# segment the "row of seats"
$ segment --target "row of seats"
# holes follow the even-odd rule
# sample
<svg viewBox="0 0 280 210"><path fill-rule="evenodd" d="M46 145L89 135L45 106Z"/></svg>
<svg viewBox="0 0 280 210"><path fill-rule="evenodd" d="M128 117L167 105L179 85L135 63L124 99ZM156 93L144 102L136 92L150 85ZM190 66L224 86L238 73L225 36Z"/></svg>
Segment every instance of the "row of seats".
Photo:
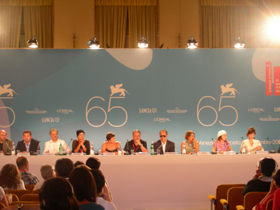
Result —
<svg viewBox="0 0 280 210"><path fill-rule="evenodd" d="M256 205L266 196L267 192L251 192L247 193L244 197L242 194L242 189L244 188L245 184L221 184L216 187L216 194L215 196L211 195L208 195L209 200L210 198L211 210L215 209L216 210L250 210ZM272 198L267 204L266 209L267 210L272 210L273 200Z"/></svg>

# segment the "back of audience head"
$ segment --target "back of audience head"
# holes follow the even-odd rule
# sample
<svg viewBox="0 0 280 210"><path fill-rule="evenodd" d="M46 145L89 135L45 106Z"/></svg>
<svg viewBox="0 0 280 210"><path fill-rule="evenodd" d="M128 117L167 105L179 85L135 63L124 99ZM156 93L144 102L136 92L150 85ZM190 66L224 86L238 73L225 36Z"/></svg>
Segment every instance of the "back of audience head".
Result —
<svg viewBox="0 0 280 210"><path fill-rule="evenodd" d="M78 167L79 165L83 165L85 164L81 161L76 161L74 164L74 168Z"/></svg>
<svg viewBox="0 0 280 210"><path fill-rule="evenodd" d="M275 180L275 185L276 183L277 188L280 188L280 170L276 170L278 171L273 175L273 179Z"/></svg>
<svg viewBox="0 0 280 210"><path fill-rule="evenodd" d="M23 156L19 157L16 159L17 168L18 167L20 169L26 169L28 172L29 168L29 162L27 158L25 157L21 157Z"/></svg>
<svg viewBox="0 0 280 210"><path fill-rule="evenodd" d="M20 173L17 167L13 164L8 164L4 165L1 171L0 178L0 186L4 188L13 189L17 189L19 184L20 184L21 178Z"/></svg>
<svg viewBox="0 0 280 210"><path fill-rule="evenodd" d="M63 178L55 177L57 178L51 178L45 181L43 185L40 190L39 195L40 204L41 204L40 208L46 210L78 210L79 206L74 194L73 189L71 185L68 181Z"/></svg>
<svg viewBox="0 0 280 210"><path fill-rule="evenodd" d="M104 187L105 185L105 178L103 174L100 170L96 169L92 169L91 172L94 178L96 184L97 192L98 195L101 195Z"/></svg>
<svg viewBox="0 0 280 210"><path fill-rule="evenodd" d="M68 178L71 171L73 170L74 166L73 161L68 158L61 158L63 159L58 159L56 162L55 167L56 175L57 177L61 177Z"/></svg>
<svg viewBox="0 0 280 210"><path fill-rule="evenodd" d="M69 177L69 181L72 185L75 193L75 195L78 201L81 202L85 200L96 203L96 199L97 195L96 188L95 180L94 180L93 176L90 171L90 168L85 165L82 165L77 167L70 173Z"/></svg>
<svg viewBox="0 0 280 210"><path fill-rule="evenodd" d="M100 160L94 157L91 157L87 159L86 164L86 165L92 169L99 169L101 164L101 162L99 161Z"/></svg>
<svg viewBox="0 0 280 210"><path fill-rule="evenodd" d="M276 169L277 171L277 165L276 161L273 158L267 157L263 159L259 162L259 168L261 173L266 176L271 177L273 173L273 171L274 173Z"/></svg>
<svg viewBox="0 0 280 210"><path fill-rule="evenodd" d="M42 165L40 169L41 175L44 180L46 180L50 178L55 177L55 175L54 166L47 164L43 165Z"/></svg>

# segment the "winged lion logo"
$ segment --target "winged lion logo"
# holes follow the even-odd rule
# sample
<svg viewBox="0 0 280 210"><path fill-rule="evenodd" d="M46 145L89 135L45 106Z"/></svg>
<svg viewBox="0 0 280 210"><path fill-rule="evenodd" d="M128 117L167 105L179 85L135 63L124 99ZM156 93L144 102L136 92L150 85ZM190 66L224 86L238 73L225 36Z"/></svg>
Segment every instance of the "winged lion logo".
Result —
<svg viewBox="0 0 280 210"><path fill-rule="evenodd" d="M0 96L7 93L9 94L6 96L10 97L13 97L14 94L18 95L13 89L9 89L9 87L12 85L10 84L5 84L7 85L3 85L3 88L0 84Z"/></svg>
<svg viewBox="0 0 280 210"><path fill-rule="evenodd" d="M225 86L223 85L219 86L221 87L221 93L222 91L221 95L225 94L226 93L230 92L230 96L231 95L235 96L236 94L236 92L240 94L235 88L232 88L233 83L229 83L231 84L226 84Z"/></svg>
<svg viewBox="0 0 280 210"><path fill-rule="evenodd" d="M124 85L122 83L120 84L116 84L115 86L111 85L110 87L111 91L111 95L109 96L111 96L117 93L120 93L119 97L120 96L125 96L125 93L131 94L128 92L123 88L120 88Z"/></svg>

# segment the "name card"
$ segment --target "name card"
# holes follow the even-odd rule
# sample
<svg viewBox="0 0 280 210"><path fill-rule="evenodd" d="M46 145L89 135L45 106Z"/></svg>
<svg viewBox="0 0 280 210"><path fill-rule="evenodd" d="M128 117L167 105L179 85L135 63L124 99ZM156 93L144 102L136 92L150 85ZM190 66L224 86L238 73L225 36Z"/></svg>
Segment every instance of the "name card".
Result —
<svg viewBox="0 0 280 210"><path fill-rule="evenodd" d="M177 152L167 152L165 153L163 154L165 155L177 155Z"/></svg>
<svg viewBox="0 0 280 210"><path fill-rule="evenodd" d="M235 155L237 153L234 151L226 151L225 150L224 155Z"/></svg>
<svg viewBox="0 0 280 210"><path fill-rule="evenodd" d="M48 155L46 156L51 155L55 155L55 153L43 153L43 155Z"/></svg>
<svg viewBox="0 0 280 210"><path fill-rule="evenodd" d="M135 153L135 155L149 155L149 153L147 152L139 152Z"/></svg>
<svg viewBox="0 0 280 210"><path fill-rule="evenodd" d="M103 153L103 155L110 156L115 155L115 153L113 152L109 153Z"/></svg>
<svg viewBox="0 0 280 210"><path fill-rule="evenodd" d="M268 151L256 151L256 154L268 154Z"/></svg>
<svg viewBox="0 0 280 210"><path fill-rule="evenodd" d="M71 156L83 156L85 154L83 153L71 153Z"/></svg>
<svg viewBox="0 0 280 210"><path fill-rule="evenodd" d="M209 152L197 152L197 155L209 155Z"/></svg>
<svg viewBox="0 0 280 210"><path fill-rule="evenodd" d="M30 156L30 153L23 153L21 152L16 155L18 156Z"/></svg>

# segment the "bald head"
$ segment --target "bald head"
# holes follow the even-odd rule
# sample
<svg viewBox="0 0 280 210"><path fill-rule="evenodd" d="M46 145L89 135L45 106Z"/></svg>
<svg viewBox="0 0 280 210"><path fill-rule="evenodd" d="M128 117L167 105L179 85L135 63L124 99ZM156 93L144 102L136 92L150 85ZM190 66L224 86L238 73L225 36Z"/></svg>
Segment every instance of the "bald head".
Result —
<svg viewBox="0 0 280 210"><path fill-rule="evenodd" d="M6 140L6 136L7 134L5 130L0 130L0 142L2 143Z"/></svg>

